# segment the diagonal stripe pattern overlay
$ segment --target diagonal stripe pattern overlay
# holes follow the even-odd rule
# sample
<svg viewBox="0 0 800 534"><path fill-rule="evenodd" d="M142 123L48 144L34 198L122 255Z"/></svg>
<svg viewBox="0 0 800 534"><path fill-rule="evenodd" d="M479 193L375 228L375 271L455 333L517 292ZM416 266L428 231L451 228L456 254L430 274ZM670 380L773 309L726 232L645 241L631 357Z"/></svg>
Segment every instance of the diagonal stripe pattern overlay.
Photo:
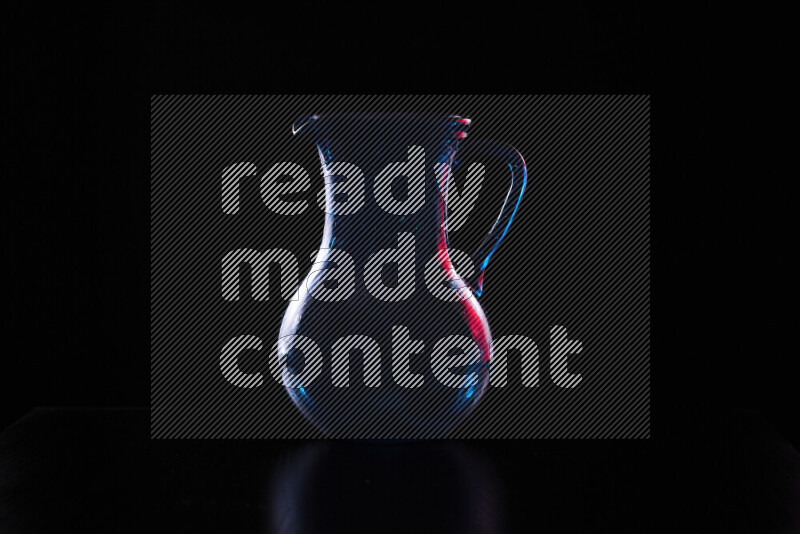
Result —
<svg viewBox="0 0 800 534"><path fill-rule="evenodd" d="M649 95L489 96L406 95L402 96L325 95L207 96L152 96L151 101L151 434L153 438L314 438L325 435L305 418L271 371L269 358L294 289L312 268L323 237L325 182L362 203L398 204L389 197L374 199L371 188L377 173L340 164L338 171L353 178L336 184L320 169L320 157L311 140L291 133L294 121L313 114L387 112L456 115L473 119L462 147L477 139L499 139L515 147L527 162L528 186L510 229L485 272L485 292L480 299L496 344L492 383L469 415L446 435L456 438L541 438L646 439L650 437L650 101ZM374 339L341 326L332 340L318 343L326 359L318 380L374 391L394 383L389 361L393 341L409 350L421 339L421 354L430 356L436 342L388 321L386 313L372 313L365 322L384 333ZM468 160L455 167L451 209L465 209L451 216L450 246L454 265L476 248L495 221L508 189L508 166L486 159L475 176L467 180ZM430 424L410 433L393 414L353 405L335 392L317 400L355 420L379 416L378 432L335 433L335 438L441 438ZM391 310L407 293L378 285L376 300ZM333 295L329 309L348 309L356 301ZM414 248L418 275L431 258ZM393 236L392 247L410 246L411 236ZM291 176L291 180L273 179L274 188L265 187L265 176ZM436 324L423 307L417 313L427 325ZM417 276L415 291L426 291L424 277ZM355 293L367 293L363 282L356 280ZM357 258L359 280L365 267ZM433 172L434 162L425 160L427 171ZM409 161L423 156L411 150ZM440 339L455 333L442 330Z"/></svg>

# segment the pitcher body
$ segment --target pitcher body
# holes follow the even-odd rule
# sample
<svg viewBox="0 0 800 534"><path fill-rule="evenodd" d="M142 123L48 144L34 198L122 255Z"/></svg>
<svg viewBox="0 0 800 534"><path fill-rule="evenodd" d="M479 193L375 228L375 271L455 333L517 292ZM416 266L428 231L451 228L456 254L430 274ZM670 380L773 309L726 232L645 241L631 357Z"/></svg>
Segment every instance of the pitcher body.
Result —
<svg viewBox="0 0 800 534"><path fill-rule="evenodd" d="M484 267L510 223L524 187L524 163L518 158L515 199L510 193L497 224L461 274L454 267L448 248L446 194L460 144L471 121L457 117L373 115L313 116L295 126L295 132L310 137L317 147L325 180L324 203L326 215L322 241L312 267L290 301L281 326L276 357L271 360L273 374L280 377L294 403L311 422L328 436L358 438L443 438L473 410L489 386L493 336L478 300Z"/></svg>

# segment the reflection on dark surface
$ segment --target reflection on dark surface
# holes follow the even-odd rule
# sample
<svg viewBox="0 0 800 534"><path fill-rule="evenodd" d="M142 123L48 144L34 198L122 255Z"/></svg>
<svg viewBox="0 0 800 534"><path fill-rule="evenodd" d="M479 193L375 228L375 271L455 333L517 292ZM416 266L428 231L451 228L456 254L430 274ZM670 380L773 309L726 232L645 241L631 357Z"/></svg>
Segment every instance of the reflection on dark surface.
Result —
<svg viewBox="0 0 800 534"><path fill-rule="evenodd" d="M736 411L703 424L707 436L667 442L656 457L650 442L614 441L452 441L397 443L285 441L153 441L148 438L149 416L147 410L37 410L0 435L0 534L30 533L197 532L233 533L304 532L490 532L647 532L670 525L675 532L798 532L800 505L800 455L756 414Z"/></svg>
<svg viewBox="0 0 800 534"><path fill-rule="evenodd" d="M493 533L502 531L504 513L500 485L496 474L488 460L457 441L401 443L318 442L311 443L289 454L276 473L269 496L269 523L271 532L322 532L329 531L432 532Z"/></svg>

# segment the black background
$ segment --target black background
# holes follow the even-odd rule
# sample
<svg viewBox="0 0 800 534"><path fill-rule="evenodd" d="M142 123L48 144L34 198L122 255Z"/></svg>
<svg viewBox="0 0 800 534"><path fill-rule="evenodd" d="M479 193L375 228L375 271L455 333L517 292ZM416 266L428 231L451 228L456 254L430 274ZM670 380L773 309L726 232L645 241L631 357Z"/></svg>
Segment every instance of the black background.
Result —
<svg viewBox="0 0 800 534"><path fill-rule="evenodd" d="M656 392L652 407L653 441L639 443L647 462L656 462L654 447L675 459L709 440L725 442L736 414L757 413L792 443L798 444L791 366L797 291L792 279L790 222L796 205L786 190L787 174L774 162L779 141L771 130L759 137L764 109L740 69L754 57L734 53L718 41L706 13L696 9L677 27L638 8L536 8L524 13L510 8L454 6L344 11L341 5L319 4L294 15L269 8L250 13L225 7L166 12L154 5L142 16L117 8L42 10L12 16L5 84L12 96L7 97L6 213L8 344L3 359L4 427L35 406L149 406L148 197L149 95L159 93L652 93L654 303L652 366ZM775 141L768 151L753 143L756 137ZM606 447L610 456L632 454L623 450Z"/></svg>
<svg viewBox="0 0 800 534"><path fill-rule="evenodd" d="M45 12L36 14L14 44L17 70L11 127L16 181L10 231L13 254L13 331L25 332L25 357L8 358L15 372L5 374L18 389L11 406L17 417L33 406L149 406L149 99L151 94L218 93L455 93L651 93L650 29L643 13L599 9L533 12L520 28L502 30L490 22L511 24L507 14L468 18L461 23L443 12L408 14L390 28L377 13L353 12L352 18L326 19L329 10L322 6L302 19L274 14L265 19L233 16L206 8L193 13L152 11L145 17L114 11L71 13ZM550 22L562 19L564 29L556 32Z"/></svg>

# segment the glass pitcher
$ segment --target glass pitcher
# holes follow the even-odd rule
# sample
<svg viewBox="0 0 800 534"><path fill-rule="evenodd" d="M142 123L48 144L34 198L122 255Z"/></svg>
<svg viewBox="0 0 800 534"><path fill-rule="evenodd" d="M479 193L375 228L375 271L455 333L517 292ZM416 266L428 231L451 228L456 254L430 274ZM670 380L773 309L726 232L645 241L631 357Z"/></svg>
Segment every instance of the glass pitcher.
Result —
<svg viewBox="0 0 800 534"><path fill-rule="evenodd" d="M333 114L311 116L294 123L293 132L315 142L326 183L318 198L326 213L322 241L313 266L289 303L269 366L307 419L330 437L381 439L443 438L473 410L487 389L493 348L489 325L479 302L486 265L510 226L526 184L526 169L522 156L512 147L498 142L464 142L471 120L455 116L387 114ZM448 184L458 164L456 154L460 143L475 153L504 159L510 170L511 185L497 221L472 257L456 270L448 248L447 209Z"/></svg>

